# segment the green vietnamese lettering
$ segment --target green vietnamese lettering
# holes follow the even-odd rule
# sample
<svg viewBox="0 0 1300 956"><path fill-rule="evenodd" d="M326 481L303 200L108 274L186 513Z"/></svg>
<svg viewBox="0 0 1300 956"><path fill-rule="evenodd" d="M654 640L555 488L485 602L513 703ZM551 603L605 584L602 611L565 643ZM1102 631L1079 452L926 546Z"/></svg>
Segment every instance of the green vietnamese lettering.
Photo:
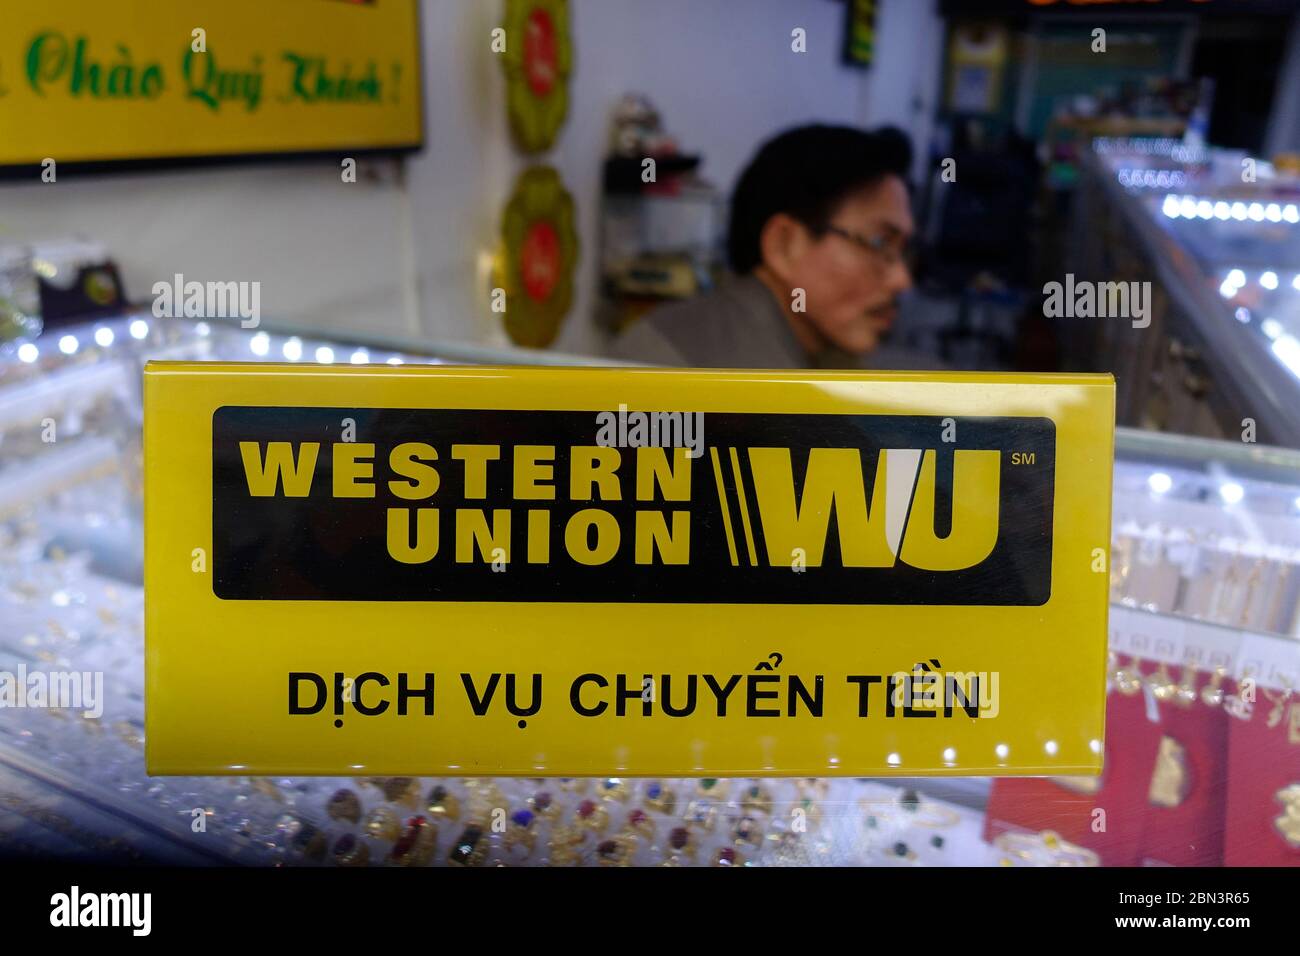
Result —
<svg viewBox="0 0 1300 956"><path fill-rule="evenodd" d="M341 68L333 70L328 68L324 57L305 55L285 50L281 58L292 68L291 87L279 97L282 102L297 100L308 103L324 102L341 103L379 103L383 88L375 62L369 61L359 76L353 76L351 63L344 63Z"/></svg>
<svg viewBox="0 0 1300 956"><path fill-rule="evenodd" d="M66 82L68 92L74 96L85 94L95 98L156 98L163 90L163 77L160 64L152 63L139 67L133 63L131 51L123 43L114 46L115 56L111 62L98 62L89 57L87 37L78 35L71 44L63 34L51 30L35 36L27 49L26 72L29 85L37 95L45 96L45 86Z"/></svg>
<svg viewBox="0 0 1300 956"><path fill-rule="evenodd" d="M219 68L213 49L198 54L188 47L182 61L182 74L186 88L186 97L197 100L215 112L219 110L222 103L229 101L242 101L247 111L256 111L261 101L263 77L261 67L261 56L253 55L249 69L244 70Z"/></svg>

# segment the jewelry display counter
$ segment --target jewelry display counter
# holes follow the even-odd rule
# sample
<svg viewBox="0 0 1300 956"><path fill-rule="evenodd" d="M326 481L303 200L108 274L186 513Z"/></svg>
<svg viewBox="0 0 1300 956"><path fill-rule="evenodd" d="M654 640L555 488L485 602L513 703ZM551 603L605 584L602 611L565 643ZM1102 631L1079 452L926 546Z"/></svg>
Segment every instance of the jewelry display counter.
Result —
<svg viewBox="0 0 1300 956"><path fill-rule="evenodd" d="M1300 418L1295 415L1300 383L1300 181L1273 172L1266 162L1229 151L1190 149L1177 140L1098 140L1085 162L1071 232L1078 246L1071 286L1145 293L1143 314L1083 313L1062 321L1059 329L1075 367L1114 371L1117 381L1117 423L1232 440L1244 437L1291 448L1300 448Z"/></svg>
<svg viewBox="0 0 1300 956"><path fill-rule="evenodd" d="M1297 556L1300 552L1300 454L1124 431L1118 438L1111 567L1113 601L1106 771L1099 780L618 779L147 777L143 760L143 624L139 370L148 358L346 362L531 361L534 357L441 349L433 356L406 342L359 341L127 315L0 350L0 671L10 685L0 691L0 852L20 856L173 863L324 866L523 865L1089 865L1134 862L1300 862L1300 702L1292 694L1298 675ZM51 707L54 673L63 674L75 706Z"/></svg>

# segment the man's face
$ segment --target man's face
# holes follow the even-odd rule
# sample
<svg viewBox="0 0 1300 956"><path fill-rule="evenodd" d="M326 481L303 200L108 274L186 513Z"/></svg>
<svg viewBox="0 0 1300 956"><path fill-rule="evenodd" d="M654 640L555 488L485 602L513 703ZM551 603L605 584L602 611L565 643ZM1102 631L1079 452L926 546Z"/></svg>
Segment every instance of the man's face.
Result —
<svg viewBox="0 0 1300 956"><path fill-rule="evenodd" d="M831 230L810 241L793 263L787 278L792 286L806 290L806 312L802 317L828 342L850 353L863 354L875 348L894 322L897 311L897 297L911 286L911 275L902 254L914 230L906 187L898 177L888 176L864 190L848 196L829 218Z"/></svg>

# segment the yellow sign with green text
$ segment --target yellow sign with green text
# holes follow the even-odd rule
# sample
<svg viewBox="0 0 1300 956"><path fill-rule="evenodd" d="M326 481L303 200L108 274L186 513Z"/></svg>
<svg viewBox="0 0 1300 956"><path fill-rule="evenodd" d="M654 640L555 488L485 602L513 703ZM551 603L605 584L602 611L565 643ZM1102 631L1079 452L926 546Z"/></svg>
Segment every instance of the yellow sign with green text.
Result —
<svg viewBox="0 0 1300 956"><path fill-rule="evenodd" d="M1109 376L263 365L152 363L145 370L147 765L150 773L580 775L1095 774L1102 767L1114 385Z"/></svg>
<svg viewBox="0 0 1300 956"><path fill-rule="evenodd" d="M51 0L36 4L9 4L4 12L0 43L0 166L107 162L418 147L422 141L418 6L416 0L374 0L368 3L314 0L193 0L181 4L168 0Z"/></svg>

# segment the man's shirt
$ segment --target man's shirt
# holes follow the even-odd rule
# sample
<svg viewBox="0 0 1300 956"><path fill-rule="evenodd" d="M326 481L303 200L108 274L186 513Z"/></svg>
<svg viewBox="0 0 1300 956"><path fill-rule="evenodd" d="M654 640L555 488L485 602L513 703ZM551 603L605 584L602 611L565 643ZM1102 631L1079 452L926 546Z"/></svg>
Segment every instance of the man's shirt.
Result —
<svg viewBox="0 0 1300 956"><path fill-rule="evenodd" d="M811 368L931 370L944 368L936 358L918 351L882 346L861 357L834 348L810 356L798 340L779 302L757 276L750 275L727 280L705 295L659 307L633 323L614 343L612 357L651 365L714 368Z"/></svg>

